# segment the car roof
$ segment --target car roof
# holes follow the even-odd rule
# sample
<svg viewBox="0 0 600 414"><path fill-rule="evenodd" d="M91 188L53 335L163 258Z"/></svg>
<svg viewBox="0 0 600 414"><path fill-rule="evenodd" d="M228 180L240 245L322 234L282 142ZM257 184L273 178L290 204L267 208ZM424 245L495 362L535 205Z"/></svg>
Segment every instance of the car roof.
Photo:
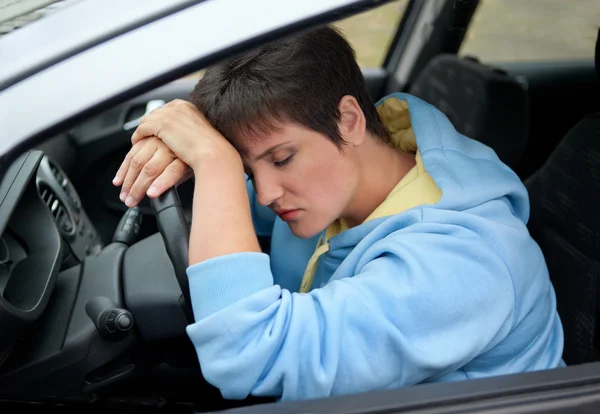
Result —
<svg viewBox="0 0 600 414"><path fill-rule="evenodd" d="M28 76L77 53L95 46L119 35L199 2L187 0L154 0L134 1L110 0L65 0L59 1L39 0L24 2L15 2L11 0L0 0L0 9L10 17L19 11L2 10L2 1L9 6L24 3L32 3L47 6L36 11L24 7L20 10L28 12L25 16L15 17L11 21L37 14L40 18L5 34L0 37L0 55L3 61L0 73L0 90L4 89ZM4 21L5 25L12 22Z"/></svg>
<svg viewBox="0 0 600 414"><path fill-rule="evenodd" d="M382 4L381 0L304 0L300 2L283 2L279 0L243 0L179 1L179 8L166 10L165 6L178 2L171 0L146 0L142 2L118 2L121 0L85 0L37 21L0 38L0 53L3 63L3 79L13 79L12 84L0 92L0 155L24 146L26 140L35 140L64 128L65 123L71 123L182 76L232 54L252 46L321 22L329 22L370 7ZM128 8L127 18L120 17L109 23L112 17L106 10L117 10L117 4L139 3L145 6ZM125 26L130 19L145 23L137 26ZM149 10L161 16L151 22ZM66 26L52 35L54 26L61 24ZM84 21L67 23L78 16ZM84 37L81 31L90 31ZM95 17L82 19L90 14Z"/></svg>

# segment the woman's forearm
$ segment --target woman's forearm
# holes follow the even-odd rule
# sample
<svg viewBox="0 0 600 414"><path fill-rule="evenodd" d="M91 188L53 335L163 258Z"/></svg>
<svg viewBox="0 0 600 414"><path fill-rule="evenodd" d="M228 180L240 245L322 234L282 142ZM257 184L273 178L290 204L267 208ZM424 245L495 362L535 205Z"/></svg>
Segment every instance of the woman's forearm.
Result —
<svg viewBox="0 0 600 414"><path fill-rule="evenodd" d="M193 207L193 217L190 237L189 258L189 265L198 263L214 257L240 252L261 252L254 230L244 176L243 166L240 160L233 157L217 157L203 160L198 166L194 167L195 183Z"/></svg>

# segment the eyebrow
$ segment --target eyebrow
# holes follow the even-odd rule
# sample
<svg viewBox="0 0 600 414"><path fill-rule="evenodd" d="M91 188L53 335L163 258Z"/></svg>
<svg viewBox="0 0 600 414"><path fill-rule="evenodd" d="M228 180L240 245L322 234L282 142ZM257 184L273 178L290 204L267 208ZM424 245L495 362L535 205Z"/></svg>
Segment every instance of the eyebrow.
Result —
<svg viewBox="0 0 600 414"><path fill-rule="evenodd" d="M290 143L289 141L287 142L281 143L273 146L268 149L260 154L256 157L255 156L254 161L257 161L261 159L270 154L277 149Z"/></svg>

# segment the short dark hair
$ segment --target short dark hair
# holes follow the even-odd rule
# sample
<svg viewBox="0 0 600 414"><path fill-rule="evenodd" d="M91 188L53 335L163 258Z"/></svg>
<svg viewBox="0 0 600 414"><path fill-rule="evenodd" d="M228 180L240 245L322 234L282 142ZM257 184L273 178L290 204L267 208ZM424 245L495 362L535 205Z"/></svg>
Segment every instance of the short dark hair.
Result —
<svg viewBox="0 0 600 414"><path fill-rule="evenodd" d="M376 108L368 92L364 78L355 58L355 52L337 28L330 26L325 26L269 44L209 68L191 93L190 99L204 114L212 125L235 145L243 135L255 137L277 130L278 123L292 121L325 135L341 148L344 144L338 128L340 117L338 106L342 96L349 95L355 97L365 116L367 130L384 141L389 141L389 135L379 118Z"/></svg>

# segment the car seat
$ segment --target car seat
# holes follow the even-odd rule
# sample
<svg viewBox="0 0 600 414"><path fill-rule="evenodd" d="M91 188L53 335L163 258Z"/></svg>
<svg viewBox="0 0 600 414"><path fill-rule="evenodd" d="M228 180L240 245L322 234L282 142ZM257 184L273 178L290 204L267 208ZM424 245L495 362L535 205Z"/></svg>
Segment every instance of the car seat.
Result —
<svg viewBox="0 0 600 414"><path fill-rule="evenodd" d="M582 118L565 136L542 167L526 181L531 201L531 217L528 225L531 234L543 250L557 297L558 311L564 328L565 344L563 358L568 365L578 364L600 360L599 334L600 275L600 112ZM600 32L596 45L596 70L600 76Z"/></svg>
<svg viewBox="0 0 600 414"><path fill-rule="evenodd" d="M521 159L528 137L529 104L527 91L524 85L505 72L480 63L473 57L462 58L452 54L440 54L431 59L407 92L418 97L435 106L447 116L459 132L491 147L505 164L514 169Z"/></svg>

